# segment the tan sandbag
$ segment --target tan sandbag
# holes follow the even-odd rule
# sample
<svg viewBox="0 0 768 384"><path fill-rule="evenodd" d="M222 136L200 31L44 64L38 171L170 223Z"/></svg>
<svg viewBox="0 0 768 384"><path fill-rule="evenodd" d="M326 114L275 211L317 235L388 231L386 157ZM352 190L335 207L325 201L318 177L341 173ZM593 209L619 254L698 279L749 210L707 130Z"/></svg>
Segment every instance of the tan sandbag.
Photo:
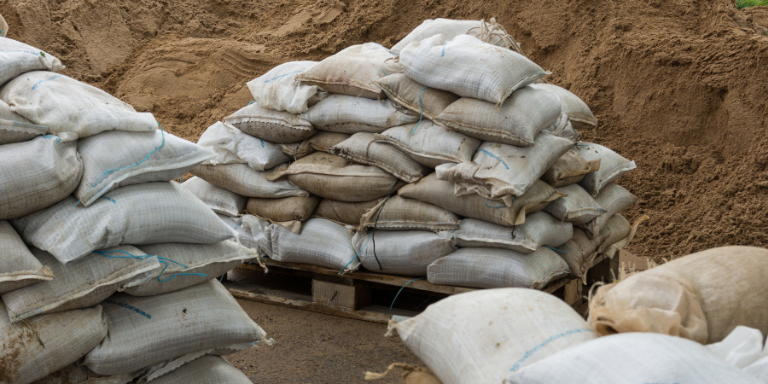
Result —
<svg viewBox="0 0 768 384"><path fill-rule="evenodd" d="M606 225L609 219L613 217L616 213L628 208L637 202L638 198L621 186L614 184L609 184L601 189L600 193L594 199L598 204L606 210L606 212L590 221L579 226L591 237L595 237Z"/></svg>
<svg viewBox="0 0 768 384"><path fill-rule="evenodd" d="M304 157L316 151L326 152L330 153L331 147L349 138L352 135L333 132L320 131L313 136L301 142L288 144L278 144L277 147L287 155L297 159Z"/></svg>
<svg viewBox="0 0 768 384"><path fill-rule="evenodd" d="M330 154L318 152L298 160L287 167L283 167L266 177L269 181L274 181L287 177L290 182L316 195L330 199L351 202L359 202L368 201L382 197L394 192L402 183L396 177L377 167L356 164L344 158Z"/></svg>
<svg viewBox="0 0 768 384"><path fill-rule="evenodd" d="M581 279L583 284L587 284L586 276L587 272L592 265L594 260L603 249L611 232L606 232L600 233L596 238L590 238L581 228L573 227L573 236L571 240L565 243L563 247L558 248L558 252L568 265L573 276Z"/></svg>
<svg viewBox="0 0 768 384"><path fill-rule="evenodd" d="M268 176L272 174L278 167L269 170L264 172L257 171L251 168L246 164L222 164L218 165L199 165L190 172L213 185L246 197L277 198L296 196L309 196L308 192L286 180L269 180Z"/></svg>
<svg viewBox="0 0 768 384"><path fill-rule="evenodd" d="M599 217L608 211L599 204L582 188L578 184L573 184L557 188L557 191L565 195L564 196L546 207L546 212L561 220L571 222L575 225L583 225L590 222Z"/></svg>
<svg viewBox="0 0 768 384"><path fill-rule="evenodd" d="M521 253L532 253L544 246L559 247L572 238L573 234L572 224L558 220L544 211L527 215L525 224L514 226L502 226L474 219L463 219L454 235L455 244L459 247L486 248L506 248Z"/></svg>
<svg viewBox="0 0 768 384"><path fill-rule="evenodd" d="M277 111L263 108L254 102L239 110L224 119L224 122L232 125L244 132L250 135L269 142L279 144L283 144L299 142L310 137L316 132L309 121L303 119L298 115L282 111Z"/></svg>
<svg viewBox="0 0 768 384"><path fill-rule="evenodd" d="M371 209L379 204L382 199L375 199L370 201L358 202L346 202L328 199L322 199L318 205L312 217L326 219L342 225L350 225L356 227L360 225L362 216Z"/></svg>
<svg viewBox="0 0 768 384"><path fill-rule="evenodd" d="M354 134L360 132L367 132L380 133L391 127L417 122L419 117L409 110L399 107L389 99L376 100L360 97L336 94L329 96L314 106L307 112L302 114L302 118L312 123L313 127L319 130L349 134Z"/></svg>
<svg viewBox="0 0 768 384"><path fill-rule="evenodd" d="M474 153L481 144L481 141L457 132L449 130L428 120L424 120L419 123L411 124L398 127L393 127L376 136L377 140L385 141L408 153L411 158L427 167L434 168L441 164L450 163L470 162Z"/></svg>
<svg viewBox="0 0 768 384"><path fill-rule="evenodd" d="M600 287L590 303L591 326L599 335L630 332L653 332L686 338L705 344L721 341L738 325L759 329L765 335L768 331L768 307L764 302L768 294L765 278L768 274L768 250L754 247L730 246L717 248L682 257L662 265L630 276L616 283Z"/></svg>
<svg viewBox="0 0 768 384"><path fill-rule="evenodd" d="M570 150L563 155L542 175L541 179L556 188L576 183L582 180L587 173L596 172L600 167L600 159L589 162L582 157L575 150Z"/></svg>
<svg viewBox="0 0 768 384"><path fill-rule="evenodd" d="M562 196L551 187L540 180L536 181L526 194L515 198L511 205L507 206L501 202L489 200L476 194L470 194L456 197L454 191L454 183L437 179L436 175L432 173L415 184L408 184L398 191L399 196L410 198L432 204L459 215L473 218L505 226L519 225L524 223L526 214L540 211L550 202Z"/></svg>
<svg viewBox="0 0 768 384"><path fill-rule="evenodd" d="M381 202L373 208L366 212L360 220L360 229L373 228L380 230L426 230L436 232L444 230L458 229L460 220L456 215L437 206L420 201L399 196L395 196Z"/></svg>
<svg viewBox="0 0 768 384"><path fill-rule="evenodd" d="M632 225L620 214L616 214L609 219L606 225L600 233L607 231L611 234L606 241L602 253L607 257L612 258L622 249L631 243L641 223L649 219L645 214Z"/></svg>
<svg viewBox="0 0 768 384"><path fill-rule="evenodd" d="M409 78L402 73L398 73L381 78L373 83L379 86L389 99L398 104L421 115L425 118L434 121L440 113L452 103L459 99L460 97L449 92L427 87Z"/></svg>
<svg viewBox="0 0 768 384"><path fill-rule="evenodd" d="M277 199L249 198L246 208L246 212L275 224L283 226L289 229L295 233L300 233L301 229L301 223L307 220L311 217L321 198L317 196L311 195L304 197L292 197Z"/></svg>
<svg viewBox="0 0 768 384"><path fill-rule="evenodd" d="M601 163L599 170L588 174L578 183L593 196L597 196L601 189L630 171L636 168L635 162L627 159L610 149L601 145L587 142L579 142L574 148L584 159L590 162L600 159Z"/></svg>
<svg viewBox="0 0 768 384"><path fill-rule="evenodd" d="M576 129L587 129L597 126L598 121L586 103L577 96L568 90L553 84L541 83L535 84L528 85L532 88L546 90L552 92L558 96L560 100L563 113L567 115L569 119Z"/></svg>
<svg viewBox="0 0 768 384"><path fill-rule="evenodd" d="M338 156L363 164L376 166L384 170L402 180L409 182L416 182L425 175L429 173L430 169L420 164L411 158L404 152L393 145L381 142L375 142L375 137L374 133L358 132L348 139L332 147L330 152Z"/></svg>

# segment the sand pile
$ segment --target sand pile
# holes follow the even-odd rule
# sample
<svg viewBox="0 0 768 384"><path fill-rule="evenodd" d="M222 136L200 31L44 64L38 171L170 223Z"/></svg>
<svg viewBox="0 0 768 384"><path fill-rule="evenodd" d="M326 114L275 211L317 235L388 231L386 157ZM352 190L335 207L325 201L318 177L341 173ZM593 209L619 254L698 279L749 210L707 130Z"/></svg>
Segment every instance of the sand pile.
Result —
<svg viewBox="0 0 768 384"><path fill-rule="evenodd" d="M373 40L389 47L427 18L498 18L533 60L554 73L548 81L566 87L586 101L601 121L597 129L583 133L585 140L601 143L638 162L638 169L619 182L642 199L627 216L647 214L652 218L630 246L630 251L646 256L670 258L719 245L736 244L768 246L768 137L765 117L768 113L768 28L768 9L737 10L730 1L632 0L621 2L552 1L528 2L487 1L480 4L454 0L416 2L397 0L364 0L348 4L325 0L248 1L230 0L129 1L125 0L0 0L0 11L11 25L10 36L58 55L69 68L63 73L104 88L140 109L153 112L167 130L194 141L207 126L247 104L251 97L244 83L282 62L304 59L319 60L347 46Z"/></svg>

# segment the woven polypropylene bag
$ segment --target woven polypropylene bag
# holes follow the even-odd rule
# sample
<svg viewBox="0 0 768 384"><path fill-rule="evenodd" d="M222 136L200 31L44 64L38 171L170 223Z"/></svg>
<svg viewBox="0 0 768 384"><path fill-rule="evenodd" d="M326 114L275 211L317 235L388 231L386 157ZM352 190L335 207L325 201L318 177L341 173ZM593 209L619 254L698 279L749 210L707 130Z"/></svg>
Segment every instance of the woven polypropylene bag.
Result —
<svg viewBox="0 0 768 384"><path fill-rule="evenodd" d="M571 222L575 225L584 225L608 212L605 208L604 208L581 187L577 184L573 184L555 189L566 196L553 202L546 207L545 211L557 218L561 220Z"/></svg>
<svg viewBox="0 0 768 384"><path fill-rule="evenodd" d="M459 35L467 34L472 31L476 31L483 27L483 22L480 20L458 20L438 18L436 19L428 19L424 21L390 49L391 52L396 55L404 48L410 44L433 36L439 34L443 35L446 40L450 40Z"/></svg>
<svg viewBox="0 0 768 384"><path fill-rule="evenodd" d="M263 108L257 103L252 103L225 118L223 122L233 125L238 129L254 137L278 144L297 143L310 137L316 132L310 122L299 117L299 115L281 111L277 111Z"/></svg>
<svg viewBox="0 0 768 384"><path fill-rule="evenodd" d="M573 228L571 223L558 220L545 212L539 212L526 216L525 224L514 226L502 226L474 219L463 219L454 235L456 246L463 247L506 248L521 253L532 253L543 246L557 247L570 240L573 234Z"/></svg>
<svg viewBox="0 0 768 384"><path fill-rule="evenodd" d="M78 141L77 149L83 160L83 174L80 184L74 193L83 205L90 206L102 196L119 187L136 184L177 179L199 164L214 157L213 151L182 139L171 134L158 130L151 132L122 132L118 131L104 132Z"/></svg>
<svg viewBox="0 0 768 384"><path fill-rule="evenodd" d="M455 229L459 227L459 218L454 214L440 207L417 200L395 196L379 203L374 207L368 210L362 217L359 224L361 229L368 228L374 228L382 230L423 230L436 232Z"/></svg>
<svg viewBox="0 0 768 384"><path fill-rule="evenodd" d="M283 163L290 161L289 157L285 154L274 144L251 136L226 123L218 122L206 129L200 137L197 144L211 149L217 155L205 163L214 165L221 164L232 164L243 163L258 171L263 171Z"/></svg>
<svg viewBox="0 0 768 384"><path fill-rule="evenodd" d="M296 75L304 72L315 66L318 62L310 61L294 61L278 65L263 75L246 83L255 101L264 108L298 114L306 112L310 106L323 99L328 94L318 87L295 81Z"/></svg>
<svg viewBox="0 0 768 384"><path fill-rule="evenodd" d="M52 270L40 263L29 250L22 240L10 224L6 221L0 221L0 253L2 260L0 264L0 294L7 292L40 282L53 280L54 276Z"/></svg>
<svg viewBox="0 0 768 384"><path fill-rule="evenodd" d="M296 233L300 233L301 229L301 223L309 219L314 212L321 199L320 197L313 195L303 197L292 197L277 199L269 199L249 198L246 208L246 212L250 214L287 228Z"/></svg>
<svg viewBox="0 0 768 384"><path fill-rule="evenodd" d="M352 135L333 132L321 131L310 138L298 143L286 144L277 144L281 151L295 160L304 157L317 151L327 152L330 153L330 149L335 145L349 138Z"/></svg>
<svg viewBox="0 0 768 384"><path fill-rule="evenodd" d="M271 254L271 241L270 236L271 224L267 221L263 220L251 215L246 214L239 218L235 218L219 215L219 218L228 226L236 231L238 235L238 239L243 246L257 252L261 256L267 256Z"/></svg>
<svg viewBox="0 0 768 384"><path fill-rule="evenodd" d="M358 132L367 132L380 133L391 127L412 123L417 121L419 117L410 111L398 109L394 103L388 99L376 100L345 95L331 95L314 106L307 112L303 114L302 118L310 121L315 128L321 130L349 134L354 134Z"/></svg>
<svg viewBox="0 0 768 384"><path fill-rule="evenodd" d="M101 199L88 208L77 205L77 199L71 196L51 207L15 220L11 222L25 241L52 254L63 264L76 260L96 250L124 244L141 245L173 242L194 243L217 243L234 237L236 233L221 221L211 209L193 195L174 182L157 182L118 188L109 194L109 199Z"/></svg>
<svg viewBox="0 0 768 384"><path fill-rule="evenodd" d="M376 142L374 133L367 133L361 132L353 135L348 139L332 147L330 152L341 157L349 159L359 163L376 166L384 170L402 180L408 182L415 182L424 176L429 173L429 169L411 158L404 152L397 147L383 142Z"/></svg>
<svg viewBox="0 0 768 384"><path fill-rule="evenodd" d="M435 35L418 42L410 44L400 52L399 62L408 77L426 86L451 92L463 97L478 99L497 104L504 102L513 92L545 76L547 72L527 58L511 50L486 43L470 35L459 35L449 41L442 35Z"/></svg>
<svg viewBox="0 0 768 384"><path fill-rule="evenodd" d="M470 162L474 153L481 144L481 141L437 125L430 121L426 120L419 123L391 128L376 136L377 140L381 140L394 145L408 154L412 159L430 168L434 168L441 164L448 163Z"/></svg>
<svg viewBox="0 0 768 384"><path fill-rule="evenodd" d="M443 235L428 231L374 231L370 233L359 232L352 238L353 245L363 266L370 271L381 273L410 276L426 276L428 267L432 262L453 252L452 240L449 232ZM371 242L375 242L375 246Z"/></svg>
<svg viewBox="0 0 768 384"><path fill-rule="evenodd" d="M600 160L600 167L597 171L589 173L578 183L593 196L597 196L601 189L630 171L636 168L635 162L628 160L607 147L592 143L580 142L574 149L586 160L590 162Z"/></svg>
<svg viewBox="0 0 768 384"><path fill-rule="evenodd" d="M159 125L151 113L139 113L131 106L97 88L62 75L44 71L35 71L22 74L6 84L0 90L0 98L10 106L12 111L21 115L36 124L47 126L52 133L73 132L82 139L106 131L114 130L144 132L156 130Z"/></svg>
<svg viewBox="0 0 768 384"><path fill-rule="evenodd" d="M300 187L286 180L269 180L269 176L278 169L277 167L263 172L254 170L245 164L222 164L220 165L199 165L192 170L191 173L216 186L245 197L278 198L296 196L309 196L308 192Z"/></svg>
<svg viewBox="0 0 768 384"><path fill-rule="evenodd" d="M154 364L195 352L205 351L237 344L251 343L264 340L266 334L244 311L221 283L215 280L170 293L145 297L135 297L121 293L113 295L102 304L108 321L109 337L85 356L83 364L96 373L102 375L118 375L136 371Z"/></svg>
<svg viewBox="0 0 768 384"><path fill-rule="evenodd" d="M326 267L341 271L350 272L359 268L360 263L355 256L356 252L352 245L352 236L345 227L324 219L313 218L304 223L300 234L295 233L281 226L271 226L271 242L272 252L269 256L277 261L308 264Z"/></svg>
<svg viewBox="0 0 768 384"><path fill-rule="evenodd" d="M628 208L637 202L638 198L621 186L614 184L610 184L601 189L601 190L594 200L598 203L600 207L604 208L606 212L590 221L581 225L581 226L590 237L596 237L599 232L604 228L609 220L617 213Z"/></svg>
<svg viewBox="0 0 768 384"><path fill-rule="evenodd" d="M14 219L48 207L65 198L73 192L80 181L83 168L81 159L77 151L77 136L70 133L64 133L57 136L51 135L41 136L29 141L0 146L0 197L0 219Z"/></svg>
<svg viewBox="0 0 768 384"><path fill-rule="evenodd" d="M422 313L393 325L399 336L412 352L432 370L444 384L489 383L500 383L510 372L511 368L527 366L565 349L595 338L582 317L567 304L553 295L529 289L509 288L475 291L452 296L431 305Z"/></svg>
<svg viewBox="0 0 768 384"><path fill-rule="evenodd" d="M215 383L238 384L251 384L252 382L242 371L234 367L221 357L215 356L206 356L192 361L169 373L151 381L154 384L206 384Z"/></svg>
<svg viewBox="0 0 768 384"><path fill-rule="evenodd" d="M542 175L541 179L556 188L576 183L582 180L586 174L599 170L600 166L600 159L589 162L580 156L575 150L571 149L564 154Z"/></svg>
<svg viewBox="0 0 768 384"><path fill-rule="evenodd" d="M100 343L108 335L107 322L100 305L90 308L34 317L23 323L11 323L6 310L0 308L0 349L3 355L3 367L0 384L29 384L61 369L77 361Z"/></svg>
<svg viewBox="0 0 768 384"><path fill-rule="evenodd" d="M381 78L375 82L393 102L410 110L430 120L434 120L440 113L452 103L461 98L449 92L427 87L414 81L401 73L397 73Z"/></svg>
<svg viewBox="0 0 768 384"><path fill-rule="evenodd" d="M245 209L248 198L237 194L216 186L198 177L194 177L181 184L182 188L186 189L201 200L213 210L214 212L232 217L237 216Z"/></svg>
<svg viewBox="0 0 768 384"><path fill-rule="evenodd" d="M564 249L560 254L567 264L573 276L581 279L583 284L587 284L587 272L592 267L594 260L599 253L603 251L610 233L606 232L602 233L592 239L580 228L573 228L573 237L565 244Z"/></svg>
<svg viewBox="0 0 768 384"><path fill-rule="evenodd" d="M587 129L596 126L598 121L586 103L577 96L568 90L553 84L543 84L531 84L531 88L546 90L556 94L560 99L562 110L568 117L575 129Z"/></svg>
<svg viewBox="0 0 768 384"><path fill-rule="evenodd" d="M329 220L342 225L349 225L357 228L361 223L361 218L372 208L379 204L382 199L375 199L370 201L358 202L346 202L328 199L323 199L318 205L314 212L313 217Z"/></svg>
<svg viewBox="0 0 768 384"><path fill-rule="evenodd" d="M20 75L26 72L39 70L56 72L66 68L61 63L59 59L34 47L6 37L0 37L0 86Z"/></svg>
<svg viewBox="0 0 768 384"><path fill-rule="evenodd" d="M31 139L37 136L43 135L48 132L48 127L32 124L29 120L24 118L16 113L11 111L9 106L0 99L0 145L24 141Z"/></svg>

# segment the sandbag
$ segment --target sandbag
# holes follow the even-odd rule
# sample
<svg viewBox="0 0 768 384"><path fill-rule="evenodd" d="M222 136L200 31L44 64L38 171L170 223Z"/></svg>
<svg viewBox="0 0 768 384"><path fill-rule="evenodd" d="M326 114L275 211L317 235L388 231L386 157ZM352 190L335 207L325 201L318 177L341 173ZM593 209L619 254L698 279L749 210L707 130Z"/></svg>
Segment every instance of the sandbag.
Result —
<svg viewBox="0 0 768 384"><path fill-rule="evenodd" d="M475 248L505 248L521 253L532 253L543 246L556 247L561 246L573 237L573 228L571 223L558 220L545 212L538 212L527 216L524 224L516 226L503 226L474 219L463 219L454 235L455 243L458 247Z"/></svg>
<svg viewBox="0 0 768 384"><path fill-rule="evenodd" d="M553 383L596 384L667 383L686 383L709 384L732 383L757 384L762 382L721 360L704 346L681 338L645 333L629 333L594 339L549 356L537 362L510 374L505 383L524 384L549 384Z"/></svg>
<svg viewBox="0 0 768 384"><path fill-rule="evenodd" d="M271 254L270 223L255 216L246 214L239 218L235 218L219 215L218 216L227 226L234 229L237 233L239 242L245 247L257 252L261 256L267 256Z"/></svg>
<svg viewBox="0 0 768 384"><path fill-rule="evenodd" d="M0 86L24 73L32 71L48 71L57 72L65 68L57 57L26 44L6 37L0 37ZM3 31L0 35L5 36L6 28L0 27Z"/></svg>
<svg viewBox="0 0 768 384"><path fill-rule="evenodd" d="M118 375L136 371L145 367L194 352L205 351L237 344L250 343L264 340L266 334L243 310L223 285L214 279L176 292L146 297L135 297L120 293L114 295L104 302L104 311L108 321L109 337L85 356L83 364L95 373L103 375Z"/></svg>
<svg viewBox="0 0 768 384"><path fill-rule="evenodd" d="M363 215L359 223L360 229L373 228L380 230L423 230L437 232L447 230L453 230L459 227L459 219L456 215L437 206L420 201L399 196L395 196L389 199L382 201Z"/></svg>
<svg viewBox="0 0 768 384"><path fill-rule="evenodd" d="M426 276L427 268L430 264L454 251L450 233L438 234L428 231L374 231L370 233L357 232L352 239L352 243L362 264L367 270L380 273L410 276Z"/></svg>
<svg viewBox="0 0 768 384"><path fill-rule="evenodd" d="M582 225L586 224L608 212L580 186L577 184L573 184L555 189L565 196L549 204L545 209L545 211L558 219L571 222L575 225Z"/></svg>
<svg viewBox="0 0 768 384"><path fill-rule="evenodd" d="M241 371L234 367L221 357L215 356L205 356L188 363L168 374L159 377L151 381L154 384L208 384L212 383L233 384L252 384L251 380Z"/></svg>
<svg viewBox="0 0 768 384"><path fill-rule="evenodd" d="M83 176L74 194L84 206L89 206L110 191L123 186L159 181L168 181L179 178L199 164L214 157L213 151L160 130L150 132L125 132L117 131L105 132L77 141L77 150L82 158L83 166Z"/></svg>
<svg viewBox="0 0 768 384"><path fill-rule="evenodd" d="M10 106L12 111L30 120L35 124L47 126L51 133L73 132L81 139L106 131L116 130L125 131L144 132L156 130L159 126L153 115L147 112L139 113L130 105L97 88L63 75L44 71L32 71L19 76L5 85L0 90L0 98Z"/></svg>
<svg viewBox="0 0 768 384"><path fill-rule="evenodd" d="M214 244L196 244L170 243L140 246L140 250L148 255L157 256L164 263L162 271L158 270L147 279L137 279L126 284L118 290L133 296L146 296L163 294L184 289L191 286L204 283L213 278L217 278L247 260L258 257L256 253L245 248L234 241L230 240Z"/></svg>
<svg viewBox="0 0 768 384"><path fill-rule="evenodd" d="M577 96L568 90L553 84L541 83L535 84L529 86L536 89L546 90L555 94L559 97L563 113L567 115L570 121L576 129L587 129L597 126L598 121L586 103Z"/></svg>
<svg viewBox="0 0 768 384"><path fill-rule="evenodd" d="M321 198L317 196L312 195L305 197L292 197L277 199L271 199L249 198L246 208L246 212L250 214L287 228L296 233L300 233L302 223L310 218L320 202Z"/></svg>
<svg viewBox="0 0 768 384"><path fill-rule="evenodd" d="M606 225L609 219L619 212L633 205L639 199L621 186L614 184L609 184L602 188L594 200L598 203L600 207L604 208L606 212L586 223L580 225L590 237L595 237Z"/></svg>
<svg viewBox="0 0 768 384"><path fill-rule="evenodd" d="M301 234L297 234L281 226L272 226L270 231L272 251L269 256L276 261L316 265L346 272L351 272L357 270L361 264L356 257L356 252L352 245L352 236L345 227L327 220L314 218L304 222Z"/></svg>
<svg viewBox="0 0 768 384"><path fill-rule="evenodd" d="M330 153L330 149L335 145L349 138L352 135L333 132L320 131L310 138L298 143L286 144L277 144L281 151L295 160L306 156L317 151Z"/></svg>
<svg viewBox="0 0 768 384"><path fill-rule="evenodd" d="M741 325L758 329L765 335L768 330L768 307L762 304L768 289L763 282L768 271L768 250L754 247L730 246L712 249L676 259L662 265L630 276L616 283L599 287L590 305L590 316L593 329L600 335L629 332L652 332L687 338L703 344L721 341L737 326Z"/></svg>
<svg viewBox="0 0 768 384"><path fill-rule="evenodd" d="M524 56L511 50L489 44L469 35L459 35L449 41L442 35L435 35L419 42L410 44L400 51L399 61L405 75L421 84L438 89L448 91L463 97L483 100L496 104L500 104L515 91L547 75L543 69Z"/></svg>
<svg viewBox="0 0 768 384"><path fill-rule="evenodd" d="M566 262L573 276L580 279L585 286L587 283L587 272L593 266L595 258L602 252L606 245L610 232L599 233L595 238L590 238L581 228L573 228L573 237L558 251L560 255Z"/></svg>
<svg viewBox="0 0 768 384"><path fill-rule="evenodd" d="M440 113L452 103L461 98L449 92L427 87L414 81L401 73L397 73L381 78L374 83L382 89L382 90L393 102L418 114L421 118L425 117L430 120L434 121Z"/></svg>
<svg viewBox="0 0 768 384"><path fill-rule="evenodd" d="M321 152L317 152L305 157L267 176L268 180L276 180L287 177L290 182L306 190L315 195L330 199L351 202L360 202L373 200L387 195L395 191L402 183L396 177L377 167L371 166L359 165L341 157Z"/></svg>
<svg viewBox="0 0 768 384"><path fill-rule="evenodd" d="M512 203L515 197L524 195L549 167L572 146L573 142L567 139L547 134L541 134L536 139L536 145L529 147L518 147L502 144L486 142L482 144L474 155L471 163L447 164L441 166L436 169L438 179L452 181L457 184L457 195L476 193L483 197L494 200L502 201L508 206Z"/></svg>
<svg viewBox="0 0 768 384"><path fill-rule="evenodd" d="M51 207L12 221L11 223L26 242L42 250L48 251L63 264L76 260L97 250L124 244L140 245L172 242L195 243L215 243L232 238L237 234L216 217L215 213L197 198L174 182L156 182L122 187L110 192L109 200L101 199L88 208L76 206L76 198L71 196Z"/></svg>
<svg viewBox="0 0 768 384"><path fill-rule="evenodd" d="M506 35L506 31L496 25L484 25L484 20L458 20L438 18L436 19L428 19L424 21L389 50L394 54L398 55L402 49L412 43L420 41L438 34L443 35L446 40L451 40L459 35L466 34L478 37L484 27L489 29L488 34L495 37L502 33ZM503 45L504 40L498 39L492 39L498 45Z"/></svg>
<svg viewBox="0 0 768 384"><path fill-rule="evenodd" d="M282 152L275 144L251 136L226 123L218 122L206 129L200 137L197 144L211 149L217 155L205 163L213 165L222 164L232 164L243 163L258 171L262 171L290 161L289 157Z"/></svg>
<svg viewBox="0 0 768 384"><path fill-rule="evenodd" d="M395 56L378 43L367 43L351 46L323 60L311 68L296 76L296 80L309 85L319 86L328 92L334 94L340 94L373 99L381 99L383 95L380 88L372 82L386 75L390 71L385 65L386 60Z"/></svg>
<svg viewBox="0 0 768 384"><path fill-rule="evenodd" d="M427 167L434 168L441 164L452 162L455 163L470 162L474 153L480 145L481 141L436 125L430 121L426 120L419 123L391 128L376 136L377 140L382 140L397 147L407 153L411 158Z"/></svg>
<svg viewBox="0 0 768 384"><path fill-rule="evenodd" d="M285 111L296 114L306 112L309 107L326 97L327 93L318 87L295 81L295 76L315 66L318 62L310 61L294 61L278 65L263 75L247 83L248 88L257 103L264 108L279 111Z"/></svg>
<svg viewBox="0 0 768 384"><path fill-rule="evenodd" d="M607 223L600 233L608 233L610 234L604 244L601 253L609 258L613 258L619 251L631 243L641 223L649 219L645 214L631 225L621 214L616 214L608 220Z"/></svg>
<svg viewBox="0 0 768 384"><path fill-rule="evenodd" d="M0 197L0 220L17 218L48 207L63 199L72 193L80 182L83 166L77 151L77 135L63 133L57 136L51 135L41 136L29 141L0 146Z"/></svg>
<svg viewBox="0 0 768 384"><path fill-rule="evenodd" d="M122 246L102 250L64 265L47 252L35 248L31 250L36 258L53 272L56 278L2 294L2 299L9 313L10 322L15 322L33 317L38 315L90 307L98 304L116 292L122 286L134 280L147 279L160 273L161 265L156 257L148 256L133 246Z"/></svg>
<svg viewBox="0 0 768 384"><path fill-rule="evenodd" d="M278 144L285 144L299 142L312 136L316 132L310 122L299 117L299 115L287 112L270 110L262 107L257 103L252 103L225 118L224 122L230 124L240 130L254 137Z"/></svg>
<svg viewBox="0 0 768 384"><path fill-rule="evenodd" d="M588 192L593 196L597 196L601 189L630 171L636 168L635 161L630 161L608 148L601 145L592 143L581 142L574 148L586 161L591 162L599 159L601 163L598 171L588 173L579 183Z"/></svg>
<svg viewBox="0 0 768 384"><path fill-rule="evenodd" d="M391 127L412 123L417 121L420 117L407 110L399 110L393 102L387 99L381 100L373 100L361 97L342 95L331 95L314 106L307 112L303 114L302 118L310 121L316 129L333 132L349 134L354 134L358 132L367 132L380 133Z"/></svg>
<svg viewBox="0 0 768 384"><path fill-rule="evenodd" d="M10 323L7 311L0 309L0 348L3 352L3 367L0 384L29 384L63 368L77 361L102 341L107 335L107 323L100 306L89 308L33 317L24 323Z"/></svg>
<svg viewBox="0 0 768 384"><path fill-rule="evenodd" d="M540 248L531 254L525 254L506 249L492 248L462 248L451 254L432 263L427 270L428 281L433 284L480 288L490 288L513 287L537 289L543 289L551 282L569 275L570 271L565 261L549 248Z"/></svg>
<svg viewBox="0 0 768 384"><path fill-rule="evenodd" d="M523 224L527 214L535 213L543 209L552 201L563 195L542 181L536 181L526 194L515 198L511 205L507 207L503 203L491 201L476 194L471 194L460 196L454 196L454 183L437 179L434 173L425 177L417 183L406 185L397 192L399 196L410 198L432 204L461 216L469 217L500 225L510 226Z"/></svg>
<svg viewBox="0 0 768 384"><path fill-rule="evenodd" d="M375 199L370 201L360 202L346 202L328 199L322 199L318 205L312 217L329 220L342 225L349 225L357 228L361 223L361 219L365 213L379 204L382 199Z"/></svg>
<svg viewBox="0 0 768 384"><path fill-rule="evenodd" d="M492 103L486 101L470 98L462 98L451 104L435 119L436 123L480 140L517 146L530 146L534 144L534 140L540 132L556 123L561 114L561 107L557 96L549 91L525 87L515 92L498 108Z"/></svg>
<svg viewBox="0 0 768 384"><path fill-rule="evenodd" d="M308 192L286 180L277 181L269 180L269 176L278 169L277 167L263 172L257 171L244 164L228 164L224 165L199 165L190 172L213 185L246 197L275 198L298 196L309 196Z"/></svg>
<svg viewBox="0 0 768 384"><path fill-rule="evenodd" d="M11 111L10 107L0 99L0 145L25 141L47 133L48 127L33 124L27 119Z"/></svg>
<svg viewBox="0 0 768 384"><path fill-rule="evenodd" d="M29 285L52 280L54 275L50 268L40 263L29 250L23 241L10 224L6 221L0 221L0 257L3 261L0 264L0 294L22 288Z"/></svg>
<svg viewBox="0 0 768 384"><path fill-rule="evenodd" d="M542 175L541 179L556 188L576 183L582 180L587 173L599 171L600 166L600 159L588 162L578 154L575 150L571 149L564 154Z"/></svg>
<svg viewBox="0 0 768 384"><path fill-rule="evenodd" d="M232 217L237 216L245 209L248 198L229 191L211 184L199 177L195 176L181 184L181 187L190 192L202 201L215 212L219 214L227 215Z"/></svg>
<svg viewBox="0 0 768 384"><path fill-rule="evenodd" d="M568 305L553 295L533 290L514 288L482 290L451 296L431 305L419 315L391 325L411 351L430 368L444 384L488 383L500 383L514 369L527 366L568 348L595 338L595 334L590 330L582 317Z"/></svg>
<svg viewBox="0 0 768 384"><path fill-rule="evenodd" d="M411 158L405 153L395 146L382 142L376 142L374 133L367 133L361 132L353 135L348 139L332 147L330 152L336 155L359 163L376 166L384 170L402 180L409 182L416 182L424 176L429 173L430 169L420 164Z"/></svg>

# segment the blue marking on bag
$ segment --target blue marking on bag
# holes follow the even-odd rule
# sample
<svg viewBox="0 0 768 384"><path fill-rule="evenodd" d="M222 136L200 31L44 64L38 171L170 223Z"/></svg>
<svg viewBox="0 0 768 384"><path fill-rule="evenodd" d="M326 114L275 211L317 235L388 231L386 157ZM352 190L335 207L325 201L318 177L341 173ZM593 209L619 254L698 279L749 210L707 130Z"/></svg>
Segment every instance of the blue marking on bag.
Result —
<svg viewBox="0 0 768 384"><path fill-rule="evenodd" d="M53 138L55 139L57 144L59 144L61 141L62 140L58 137L54 135L45 135L41 137L47 139L51 138Z"/></svg>
<svg viewBox="0 0 768 384"><path fill-rule="evenodd" d="M442 47L441 59L443 56L444 58L445 53L445 49L447 44L447 41Z"/></svg>
<svg viewBox="0 0 768 384"><path fill-rule="evenodd" d="M52 76L47 79L38 80L32 87L31 89L34 90L36 90L39 85L46 82L55 80L55 79L60 77L63 76L58 74Z"/></svg>
<svg viewBox="0 0 768 384"><path fill-rule="evenodd" d="M114 204L116 204L116 200L113 199L107 196L101 196L100 199L104 199L110 201Z"/></svg>
<svg viewBox="0 0 768 384"><path fill-rule="evenodd" d="M570 250L568 245L567 244L563 244L560 246L564 245L566 248L566 250L564 251L562 251L554 247L548 246L546 245L544 246L556 252L564 254L569 252Z"/></svg>
<svg viewBox="0 0 768 384"><path fill-rule="evenodd" d="M304 72L302 71L296 71L292 72L277 76L271 79L265 81L263 82L268 83L274 80L276 80L280 78L294 74L299 74Z"/></svg>
<svg viewBox="0 0 768 384"><path fill-rule="evenodd" d="M510 371L515 371L520 368L520 365L538 351L554 341L572 335L587 332L594 332L590 329L582 328L573 329L551 337L535 347L525 352L523 356L510 368Z"/></svg>
<svg viewBox="0 0 768 384"><path fill-rule="evenodd" d="M117 302L110 300L105 300L104 302L122 307L126 309L131 310L147 318L147 319L151 319L151 315L150 315L143 311L137 308L127 304Z"/></svg>
<svg viewBox="0 0 768 384"><path fill-rule="evenodd" d="M496 206L490 206L488 205L489 199L486 199L486 204L485 202L486 207L493 208L493 209L504 208L506 207L506 205ZM514 202L514 198L513 196L513 200Z"/></svg>
<svg viewBox="0 0 768 384"><path fill-rule="evenodd" d="M422 96L422 92L427 89L430 88L425 86L419 93L418 97L419 101L420 111L420 116L419 120L414 128L411 133L411 136L415 133L423 118L423 111Z"/></svg>
<svg viewBox="0 0 768 384"><path fill-rule="evenodd" d="M492 153L484 149L480 149L480 151L495 159L496 159L502 163L508 171L510 169L504 160Z"/></svg>

